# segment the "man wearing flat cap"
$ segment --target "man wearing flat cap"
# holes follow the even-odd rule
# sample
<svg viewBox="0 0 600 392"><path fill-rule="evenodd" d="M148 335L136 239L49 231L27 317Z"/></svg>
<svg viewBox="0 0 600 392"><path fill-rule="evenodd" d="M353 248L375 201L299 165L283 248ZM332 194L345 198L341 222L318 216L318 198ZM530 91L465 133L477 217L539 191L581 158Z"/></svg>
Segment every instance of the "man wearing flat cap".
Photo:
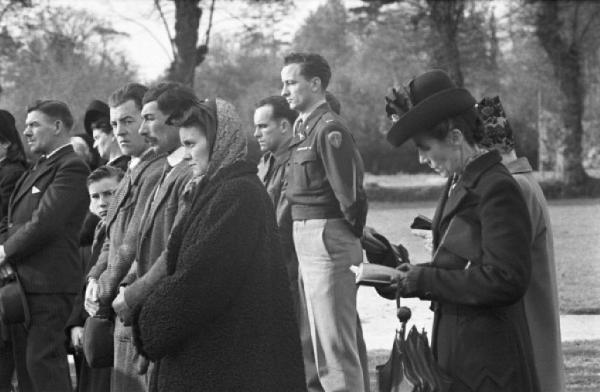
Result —
<svg viewBox="0 0 600 392"><path fill-rule="evenodd" d="M290 202L293 222L293 238L299 264L300 276L305 293L308 322L300 324L310 329L317 375L313 377L307 372L308 391L347 391L360 392L369 390L368 369L362 332L356 308L356 287L350 266L359 264L362 260L361 237L367 213L366 197L362 186L363 176L363 163L351 133L340 116L334 113L326 101L325 92L331 76L331 71L325 59L318 54L292 53L285 58L281 75L283 86L281 95L286 98L291 108L300 113L294 125L293 136L290 146L292 150L286 195Z"/></svg>
<svg viewBox="0 0 600 392"><path fill-rule="evenodd" d="M386 138L397 147L411 138L416 145L421 163L425 163L448 180L435 212L432 225L434 251L430 263L416 265L402 264L395 279L401 297L415 297L433 302L434 322L432 333L432 350L440 367L453 381L451 392L540 391L534 363L532 348L524 307L523 297L529 286L531 271L531 226L526 204L518 184L502 164L498 151L489 151L479 145L484 136L484 131L475 106L476 101L466 89L456 87L445 72L433 69L409 81L405 95L394 90L394 97L388 100L387 110L396 120Z"/></svg>

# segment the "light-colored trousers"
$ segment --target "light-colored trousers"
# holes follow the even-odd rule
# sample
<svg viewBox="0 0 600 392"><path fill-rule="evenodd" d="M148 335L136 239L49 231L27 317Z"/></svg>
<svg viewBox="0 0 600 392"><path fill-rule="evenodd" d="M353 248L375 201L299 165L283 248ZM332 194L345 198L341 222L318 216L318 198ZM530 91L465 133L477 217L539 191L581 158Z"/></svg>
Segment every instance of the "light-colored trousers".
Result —
<svg viewBox="0 0 600 392"><path fill-rule="evenodd" d="M301 328L308 326L313 348L314 360L318 375L319 386L316 380L306 380L310 391L340 392L345 391L358 392L369 391L369 381L367 355L356 307L356 299L357 289L354 275L348 267L359 264L362 260L362 250L359 239L354 236L347 221L341 219L317 219L294 221L293 234L305 296L307 323L300 322Z"/></svg>
<svg viewBox="0 0 600 392"><path fill-rule="evenodd" d="M148 371L143 375L138 374L139 361L141 360L133 341L132 331L131 327L125 327L118 317L115 317L114 342L114 361L113 370L111 376L111 392L148 392L150 376L152 369L148 367Z"/></svg>

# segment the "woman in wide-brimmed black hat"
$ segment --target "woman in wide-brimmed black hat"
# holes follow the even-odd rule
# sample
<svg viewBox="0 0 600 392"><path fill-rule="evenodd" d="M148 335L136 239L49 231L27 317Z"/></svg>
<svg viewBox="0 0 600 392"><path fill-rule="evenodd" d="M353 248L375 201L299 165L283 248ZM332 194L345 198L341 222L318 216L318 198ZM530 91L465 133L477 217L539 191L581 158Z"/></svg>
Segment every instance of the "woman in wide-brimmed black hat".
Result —
<svg viewBox="0 0 600 392"><path fill-rule="evenodd" d="M455 380L450 391L539 391L538 382L534 369L530 338L525 318L522 298L529 285L531 270L531 228L526 205L518 185L503 165L499 153L478 147L484 130L475 108L476 101L466 89L456 87L444 71L436 70L424 73L411 81L403 95L394 91L394 99L388 99L387 112L396 121L386 137L396 147L412 138L418 149L420 162L425 163L448 180L433 219L433 254L431 263L416 265L403 265L398 273L397 281L402 297L416 297L433 302L434 318L432 349L440 366Z"/></svg>

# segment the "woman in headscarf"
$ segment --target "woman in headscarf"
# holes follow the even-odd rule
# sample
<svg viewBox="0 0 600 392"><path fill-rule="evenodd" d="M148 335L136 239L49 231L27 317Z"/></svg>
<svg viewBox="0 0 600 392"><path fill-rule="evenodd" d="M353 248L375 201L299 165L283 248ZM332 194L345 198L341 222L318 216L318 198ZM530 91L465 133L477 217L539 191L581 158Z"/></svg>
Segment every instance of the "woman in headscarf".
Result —
<svg viewBox="0 0 600 392"><path fill-rule="evenodd" d="M256 162L248 162L248 142L234 107L223 100L208 100L172 116L173 123L180 126L180 136L196 178L187 212L174 228L168 245L167 276L160 281L135 314L133 326L139 352L155 362L150 391L305 391L299 337L280 249L272 204L256 174Z"/></svg>

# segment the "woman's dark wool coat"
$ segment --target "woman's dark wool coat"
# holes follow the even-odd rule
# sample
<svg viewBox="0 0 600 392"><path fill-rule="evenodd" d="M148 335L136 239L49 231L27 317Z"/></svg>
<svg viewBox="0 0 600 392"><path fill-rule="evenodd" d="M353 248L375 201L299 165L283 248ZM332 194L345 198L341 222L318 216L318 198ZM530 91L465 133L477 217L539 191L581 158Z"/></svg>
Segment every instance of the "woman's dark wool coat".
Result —
<svg viewBox="0 0 600 392"><path fill-rule="evenodd" d="M245 162L238 162L221 170L207 183L201 183L187 215L175 228L168 245L168 276L163 279L143 304L134 322L134 328L138 349L156 363L151 383L151 391L220 391L292 392L305 390L302 360L298 329L295 323L285 267L282 260L272 203L256 174L256 166Z"/></svg>
<svg viewBox="0 0 600 392"><path fill-rule="evenodd" d="M501 163L500 154L490 151L468 164L461 178L450 192L450 180L437 208L433 222L434 256L431 264L412 268L407 277L413 296L431 300L435 311L432 341L433 350L440 365L456 381L451 392L518 392L537 392L539 388L534 368L532 348L522 298L529 285L531 270L531 230L528 211L519 186Z"/></svg>

